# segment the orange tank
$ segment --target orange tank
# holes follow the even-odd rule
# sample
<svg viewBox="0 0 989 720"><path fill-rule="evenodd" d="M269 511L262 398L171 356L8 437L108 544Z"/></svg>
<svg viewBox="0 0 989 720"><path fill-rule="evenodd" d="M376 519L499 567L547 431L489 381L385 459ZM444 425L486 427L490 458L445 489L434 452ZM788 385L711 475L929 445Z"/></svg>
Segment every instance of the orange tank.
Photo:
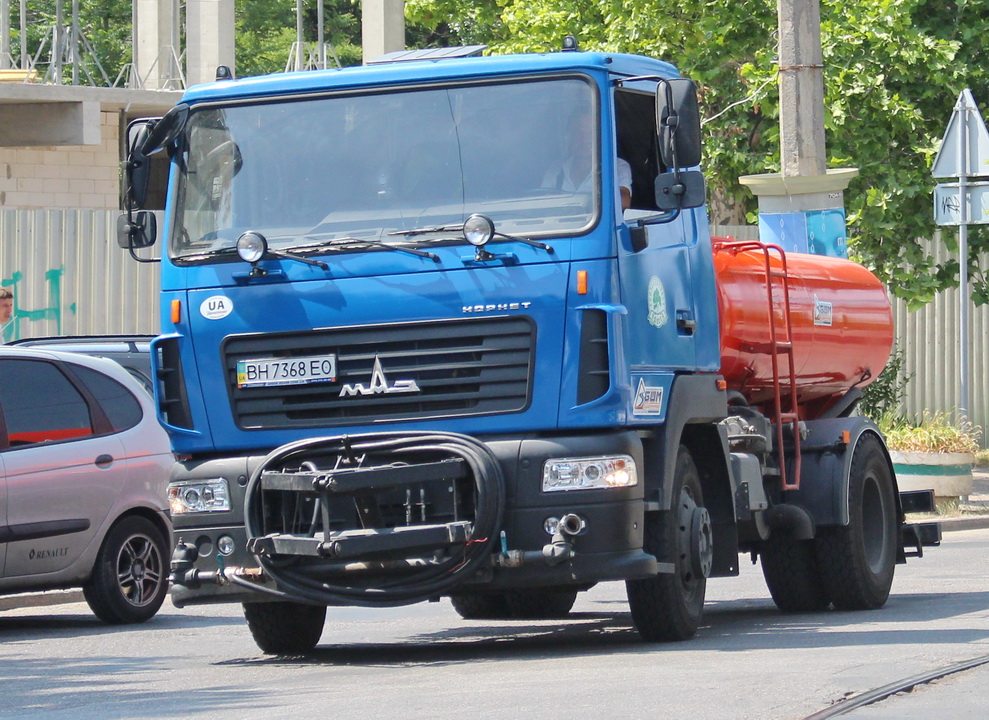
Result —
<svg viewBox="0 0 989 720"><path fill-rule="evenodd" d="M885 368L894 338L891 307L885 288L873 274L857 263L844 259L799 253L785 254L786 274L789 288L790 336L800 417L808 420L818 416L853 386L864 387ZM773 377L766 272L766 254L758 243L714 242L714 258L721 330L721 370L730 390L739 391L751 405L761 406L773 397ZM776 246L767 246L772 279L772 305L779 346L786 348L785 302L782 289L783 251ZM789 379L786 352L778 354L780 377ZM788 394L787 384L782 385L784 401Z"/></svg>

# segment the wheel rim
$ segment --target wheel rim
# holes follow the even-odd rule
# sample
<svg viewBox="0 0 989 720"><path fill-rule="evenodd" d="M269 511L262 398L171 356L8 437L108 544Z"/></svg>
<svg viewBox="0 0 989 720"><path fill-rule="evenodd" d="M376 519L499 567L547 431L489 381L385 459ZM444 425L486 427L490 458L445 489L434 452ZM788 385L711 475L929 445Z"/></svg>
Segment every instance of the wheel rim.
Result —
<svg viewBox="0 0 989 720"><path fill-rule="evenodd" d="M134 607L143 607L153 602L164 580L163 559L158 548L151 538L142 534L133 534L122 544L117 557L117 576L118 588L127 602Z"/></svg>
<svg viewBox="0 0 989 720"><path fill-rule="evenodd" d="M872 572L878 574L884 569L888 543L887 532L887 513L884 499L881 489L877 480L872 474L865 478L863 486L862 507L862 533L864 556Z"/></svg>
<svg viewBox="0 0 989 720"><path fill-rule="evenodd" d="M710 525L706 510L698 505L688 488L684 487L681 491L678 516L677 535L677 544L679 559L679 572L681 583L686 593L691 593L696 589L699 581L703 580L706 575L703 568L706 562L709 566L712 547L710 539Z"/></svg>

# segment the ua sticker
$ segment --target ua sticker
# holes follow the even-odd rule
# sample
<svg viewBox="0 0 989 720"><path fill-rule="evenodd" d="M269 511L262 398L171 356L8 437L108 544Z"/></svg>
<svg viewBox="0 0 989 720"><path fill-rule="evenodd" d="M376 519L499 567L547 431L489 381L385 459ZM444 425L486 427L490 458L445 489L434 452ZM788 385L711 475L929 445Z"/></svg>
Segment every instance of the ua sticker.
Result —
<svg viewBox="0 0 989 720"><path fill-rule="evenodd" d="M655 276L650 277L647 295L648 317L648 322L656 328L662 328L668 321L665 290L661 280Z"/></svg>
<svg viewBox="0 0 989 720"><path fill-rule="evenodd" d="M208 298L203 301L200 306L200 313L204 318L212 320L218 320L226 317L233 311L233 304L232 300L224 296L216 295Z"/></svg>

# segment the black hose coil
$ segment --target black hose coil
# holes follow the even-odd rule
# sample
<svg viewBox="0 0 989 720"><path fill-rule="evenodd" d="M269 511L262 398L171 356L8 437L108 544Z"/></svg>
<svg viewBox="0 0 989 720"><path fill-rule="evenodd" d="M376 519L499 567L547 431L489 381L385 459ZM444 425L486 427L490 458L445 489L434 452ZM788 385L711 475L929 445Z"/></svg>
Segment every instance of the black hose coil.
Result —
<svg viewBox="0 0 989 720"><path fill-rule="evenodd" d="M443 453L464 459L470 469L476 489L475 517L471 536L462 553L420 570L415 575L375 587L360 587L327 583L298 573L262 554L256 554L257 561L282 590L267 588L234 576L229 577L236 584L286 599L305 601L322 605L350 605L370 607L385 607L412 604L447 593L472 575L497 545L505 508L505 483L500 464L492 452L484 443L465 435L440 432L390 432L339 436L301 440L279 447L267 455L252 475L246 488L245 507L245 524L248 540L262 535L259 505L262 473L271 466L289 462L295 457L314 453L336 453L348 455L383 454L397 457L428 452Z"/></svg>

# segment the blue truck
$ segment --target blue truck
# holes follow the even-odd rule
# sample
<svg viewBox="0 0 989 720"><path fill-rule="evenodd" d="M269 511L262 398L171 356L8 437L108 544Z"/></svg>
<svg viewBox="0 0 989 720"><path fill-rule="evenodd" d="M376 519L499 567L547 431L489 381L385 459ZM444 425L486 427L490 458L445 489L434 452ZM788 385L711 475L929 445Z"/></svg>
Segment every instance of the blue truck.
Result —
<svg viewBox="0 0 989 720"><path fill-rule="evenodd" d="M760 557L772 596L783 611L880 607L886 602L895 564L940 540L937 525L905 524L905 512L931 508L932 493L899 493L880 431L853 411L863 385L882 369L889 347L866 351L850 370L801 373L796 350L827 354L801 336L800 281L788 280L780 249L711 237L707 217L696 89L668 63L639 56L583 52L480 57L477 48L401 52L364 67L234 79L222 68L215 83L192 87L166 116L130 125L119 242L138 260L160 235L148 202L156 163L167 159L166 209L162 229L161 335L151 345L157 404L177 457L168 491L177 544L171 561L174 604L240 602L258 646L267 653L304 653L318 644L328 606L398 606L448 597L464 619L565 617L579 592L603 581L625 581L633 626L646 641L685 640L699 628L708 578L736 575L742 551ZM841 284L813 288L812 330L850 341L856 312L841 312ZM753 258L754 311L740 310L717 276L718 253L731 267ZM724 334L725 315L749 319L767 339L737 342ZM863 334L889 336L889 306L883 291ZM731 351L739 368L722 372Z"/></svg>

